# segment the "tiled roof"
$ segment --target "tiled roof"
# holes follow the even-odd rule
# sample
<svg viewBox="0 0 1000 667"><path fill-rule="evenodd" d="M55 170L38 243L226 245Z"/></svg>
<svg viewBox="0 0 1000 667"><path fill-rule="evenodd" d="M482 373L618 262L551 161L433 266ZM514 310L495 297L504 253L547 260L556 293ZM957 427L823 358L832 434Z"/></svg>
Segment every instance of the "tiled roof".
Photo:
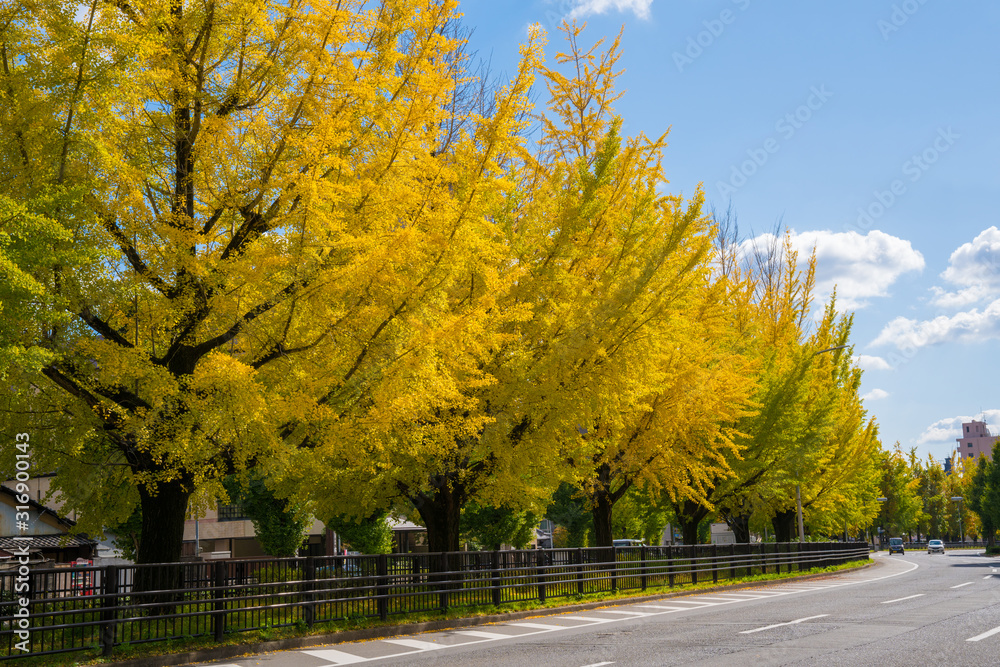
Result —
<svg viewBox="0 0 1000 667"><path fill-rule="evenodd" d="M69 548L83 546L95 546L97 542L82 535L73 536L53 535L43 535L41 536L33 536L29 543L29 550ZM23 540L17 540L13 537L0 537L0 550L12 553L21 549L25 543ZM61 542L65 539L65 545Z"/></svg>

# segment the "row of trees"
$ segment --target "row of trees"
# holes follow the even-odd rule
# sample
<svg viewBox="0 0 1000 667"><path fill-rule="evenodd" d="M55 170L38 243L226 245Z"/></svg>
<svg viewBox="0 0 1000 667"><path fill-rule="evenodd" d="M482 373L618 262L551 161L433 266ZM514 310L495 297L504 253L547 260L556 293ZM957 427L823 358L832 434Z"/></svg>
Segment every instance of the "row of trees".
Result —
<svg viewBox="0 0 1000 667"><path fill-rule="evenodd" d="M851 322L830 303L815 317L813 262L803 272L786 239L756 245L743 242L731 217L712 222L699 189L688 199L667 193L661 159L666 137L624 137L613 109L620 41L583 47L577 26L564 26L567 48L546 65L541 31L532 32L514 77L494 88L476 74L455 29L457 6L452 0L388 0L356 3L152 2L74 5L8 2L0 12L0 297L0 375L7 387L5 428L32 435L34 469L58 472L57 491L89 533L138 517L137 559L144 563L179 559L184 518L228 495L264 489L287 510L346 524L396 511L425 524L431 550L458 549L463 508L541 517L562 483L585 504L597 544L611 544L615 507L640 493L673 514L690 541L709 512L724 516L744 542L754 527L772 521L779 539L791 539L797 489L812 530L830 533L872 522L881 464L876 428L857 396L860 375L848 348ZM529 92L544 88L545 106L532 105Z"/></svg>
<svg viewBox="0 0 1000 667"><path fill-rule="evenodd" d="M994 544L1000 517L1000 468L995 462L1000 451L994 447L993 458L962 459L959 455L953 458L948 469L932 456L922 461L913 450L905 454L897 443L893 450L882 454L882 471L881 490L883 501L877 524L887 535L901 535L917 541L935 538L958 542L963 537L986 540L990 545Z"/></svg>

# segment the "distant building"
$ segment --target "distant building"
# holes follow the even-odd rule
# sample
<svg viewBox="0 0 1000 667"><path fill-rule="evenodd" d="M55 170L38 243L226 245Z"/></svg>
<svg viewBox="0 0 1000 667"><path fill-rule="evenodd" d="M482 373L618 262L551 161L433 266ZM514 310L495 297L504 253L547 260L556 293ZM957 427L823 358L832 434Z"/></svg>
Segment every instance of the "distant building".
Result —
<svg viewBox="0 0 1000 667"><path fill-rule="evenodd" d="M962 458L964 463L968 464L977 462L980 457L991 459L993 446L999 436L990 432L985 421L973 421L962 424L962 437L957 439L958 444L956 456Z"/></svg>
<svg viewBox="0 0 1000 667"><path fill-rule="evenodd" d="M55 510L40 503L30 497L26 505L22 503L21 495L5 484L0 486L0 565L17 561L16 556L23 545L18 538L31 537L28 549L32 563L70 563L79 558L90 559L95 555L98 543L84 534L72 534L76 522L58 514ZM28 514L28 521L20 522L19 512ZM9 484L16 485L16 481Z"/></svg>

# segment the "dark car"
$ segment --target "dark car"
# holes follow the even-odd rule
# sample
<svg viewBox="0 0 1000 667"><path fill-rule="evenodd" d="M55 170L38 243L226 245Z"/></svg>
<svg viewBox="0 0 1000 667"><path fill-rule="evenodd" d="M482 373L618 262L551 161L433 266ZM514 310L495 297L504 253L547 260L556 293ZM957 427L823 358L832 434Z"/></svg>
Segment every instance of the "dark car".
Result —
<svg viewBox="0 0 1000 667"><path fill-rule="evenodd" d="M904 554L903 540L899 537L893 537L889 539L889 553L890 555L895 552L902 554Z"/></svg>

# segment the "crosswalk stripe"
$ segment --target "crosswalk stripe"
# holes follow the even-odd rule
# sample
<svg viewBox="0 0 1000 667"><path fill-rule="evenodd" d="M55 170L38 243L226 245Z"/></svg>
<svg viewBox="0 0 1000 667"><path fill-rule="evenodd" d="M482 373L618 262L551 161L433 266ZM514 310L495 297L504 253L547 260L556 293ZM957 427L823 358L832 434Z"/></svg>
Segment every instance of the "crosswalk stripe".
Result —
<svg viewBox="0 0 1000 667"><path fill-rule="evenodd" d="M324 660L328 660L335 665L343 665L354 664L368 661L368 658L362 657L332 649L323 649L319 650L306 650L301 652Z"/></svg>
<svg viewBox="0 0 1000 667"><path fill-rule="evenodd" d="M504 624L509 626L529 628L529 629L548 630L566 629L566 626L562 626L523 622L518 622L516 623L510 623Z"/></svg>
<svg viewBox="0 0 1000 667"><path fill-rule="evenodd" d="M459 631L455 631L455 634L485 639L502 639L513 638L514 635L503 634L499 633L471 630L463 630Z"/></svg>
<svg viewBox="0 0 1000 667"><path fill-rule="evenodd" d="M619 610L612 610L602 609L597 611L604 613L624 615L628 615L638 617L642 617L651 615L650 613L646 612L631 611Z"/></svg>
<svg viewBox="0 0 1000 667"><path fill-rule="evenodd" d="M659 605L637 605L638 607L643 608L662 610L669 611L678 611L690 608L686 607L674 607Z"/></svg>
<svg viewBox="0 0 1000 667"><path fill-rule="evenodd" d="M413 639L386 639L382 641L420 650L433 650L443 648L445 645Z"/></svg>

